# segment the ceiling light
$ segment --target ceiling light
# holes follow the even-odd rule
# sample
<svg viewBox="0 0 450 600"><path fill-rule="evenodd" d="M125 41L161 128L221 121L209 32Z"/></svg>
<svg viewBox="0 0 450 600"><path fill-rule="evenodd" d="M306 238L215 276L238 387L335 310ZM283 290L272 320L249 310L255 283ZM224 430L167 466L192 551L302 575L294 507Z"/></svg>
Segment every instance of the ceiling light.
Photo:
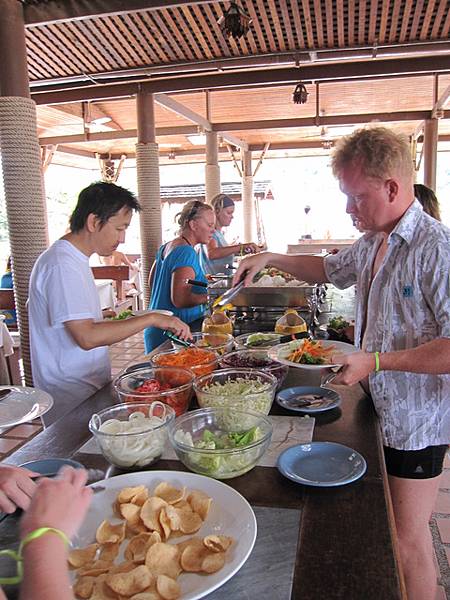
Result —
<svg viewBox="0 0 450 600"><path fill-rule="evenodd" d="M168 159L171 160L175 160L176 157L175 152L174 150L171 150L168 155Z"/></svg>
<svg viewBox="0 0 450 600"><path fill-rule="evenodd" d="M302 82L298 83L293 93L293 102L296 104L304 104L307 102L308 92L305 85Z"/></svg>
<svg viewBox="0 0 450 600"><path fill-rule="evenodd" d="M343 136L348 135L354 132L355 126L330 126L328 127L327 128L327 136L330 137L339 137Z"/></svg>
<svg viewBox="0 0 450 600"><path fill-rule="evenodd" d="M182 147L182 144L180 143L159 143L158 146L160 148L166 148L173 149Z"/></svg>
<svg viewBox="0 0 450 600"><path fill-rule="evenodd" d="M237 39L248 33L251 22L250 16L244 12L243 8L235 2L231 1L230 7L224 12L223 16L220 20L220 24L222 31L226 36Z"/></svg>
<svg viewBox="0 0 450 600"><path fill-rule="evenodd" d="M204 134L194 134L190 135L186 136L187 139L192 145L197 146L202 146L206 145L206 135Z"/></svg>

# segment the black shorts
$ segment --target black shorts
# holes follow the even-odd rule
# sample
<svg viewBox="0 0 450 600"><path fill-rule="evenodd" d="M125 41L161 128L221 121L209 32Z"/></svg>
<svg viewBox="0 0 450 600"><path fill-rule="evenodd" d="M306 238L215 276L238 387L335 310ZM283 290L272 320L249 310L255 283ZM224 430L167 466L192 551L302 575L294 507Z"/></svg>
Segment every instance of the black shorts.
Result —
<svg viewBox="0 0 450 600"><path fill-rule="evenodd" d="M401 478L418 479L425 479L437 477L442 472L445 455L449 445L439 445L437 446L430 446L423 449L410 451L406 450L399 450L384 446L384 452L387 474Z"/></svg>

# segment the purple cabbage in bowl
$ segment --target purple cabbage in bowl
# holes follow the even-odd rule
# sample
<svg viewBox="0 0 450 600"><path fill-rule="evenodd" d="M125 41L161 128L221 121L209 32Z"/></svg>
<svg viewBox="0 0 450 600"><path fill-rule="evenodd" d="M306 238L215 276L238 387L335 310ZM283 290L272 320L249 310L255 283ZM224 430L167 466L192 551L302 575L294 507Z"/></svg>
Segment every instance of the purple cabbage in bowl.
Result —
<svg viewBox="0 0 450 600"><path fill-rule="evenodd" d="M248 349L244 350L240 350L229 353L220 358L219 363L221 368L239 368L256 370L266 372L274 376L278 381L277 390L280 389L288 373L289 367L273 360L268 356L267 349Z"/></svg>

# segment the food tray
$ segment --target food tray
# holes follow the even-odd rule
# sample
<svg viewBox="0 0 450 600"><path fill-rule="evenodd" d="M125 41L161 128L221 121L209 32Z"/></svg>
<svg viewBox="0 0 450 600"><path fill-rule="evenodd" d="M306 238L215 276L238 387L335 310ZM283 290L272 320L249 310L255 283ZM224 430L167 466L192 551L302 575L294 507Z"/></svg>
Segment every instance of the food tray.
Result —
<svg viewBox="0 0 450 600"><path fill-rule="evenodd" d="M315 298L317 285L303 285L294 287L283 286L277 287L265 287L251 286L243 288L233 299L232 304L237 307L262 307L266 306L277 307L286 307L305 308L309 310L311 307L311 300ZM216 288L213 283L208 289L208 293L211 300L219 295L224 293L225 288Z"/></svg>

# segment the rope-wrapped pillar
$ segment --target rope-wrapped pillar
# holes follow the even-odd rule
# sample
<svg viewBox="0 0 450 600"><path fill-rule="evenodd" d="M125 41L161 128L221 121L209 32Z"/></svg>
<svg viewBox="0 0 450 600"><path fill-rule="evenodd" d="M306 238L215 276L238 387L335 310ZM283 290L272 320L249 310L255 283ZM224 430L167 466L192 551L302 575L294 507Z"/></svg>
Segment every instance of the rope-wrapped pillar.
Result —
<svg viewBox="0 0 450 600"><path fill-rule="evenodd" d="M16 305L18 313L19 328L21 336L21 347L26 383L32 385L31 361L30 356L28 315L26 304L28 297L30 274L35 261L48 245L46 210L39 144L37 135L35 103L30 98L18 97L0 97L0 144L2 152L2 168L11 251L13 259L13 275Z"/></svg>
<svg viewBox="0 0 450 600"><path fill-rule="evenodd" d="M159 161L158 146L155 139L154 104L153 96L141 90L137 96L137 110L138 142L136 146L136 160L138 196L142 209L140 216L141 248L142 256L142 269L144 288L144 304L147 305L149 301L149 291L148 280L151 267L156 256L157 251L162 241L162 216L160 194Z"/></svg>
<svg viewBox="0 0 450 600"><path fill-rule="evenodd" d="M3 177L12 261L15 299L19 325L21 350L26 384L33 385L29 343L29 330L26 303L28 298L29 280L32 268L36 259L48 245L45 199L40 150L38 142L35 104L30 98L27 64L24 17L22 4L14 0L0 0L0 91L0 141Z"/></svg>
<svg viewBox="0 0 450 600"><path fill-rule="evenodd" d="M244 242L248 242L254 240L254 232L255 214L253 192L252 158L252 154L251 151L243 151L243 166L242 189L243 214L244 232Z"/></svg>
<svg viewBox="0 0 450 600"><path fill-rule="evenodd" d="M210 203L215 196L221 192L220 169L218 162L218 138L216 132L208 131L206 133L206 154L205 177L205 196L206 202Z"/></svg>

